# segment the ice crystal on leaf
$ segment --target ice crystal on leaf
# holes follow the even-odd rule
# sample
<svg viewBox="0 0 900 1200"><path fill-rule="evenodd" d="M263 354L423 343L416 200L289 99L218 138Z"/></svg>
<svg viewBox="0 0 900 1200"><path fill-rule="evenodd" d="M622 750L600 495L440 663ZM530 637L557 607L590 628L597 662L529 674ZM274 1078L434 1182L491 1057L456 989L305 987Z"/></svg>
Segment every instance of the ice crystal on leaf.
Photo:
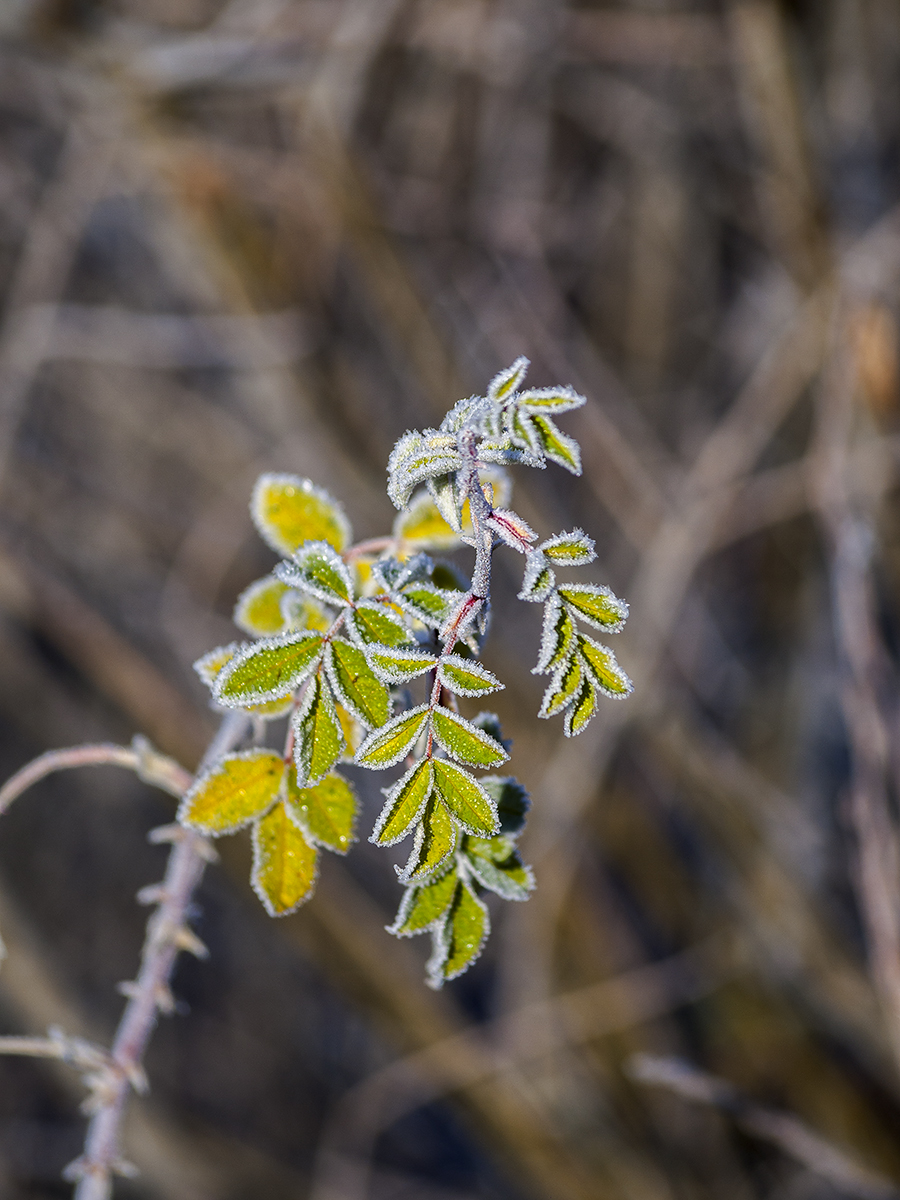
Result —
<svg viewBox="0 0 900 1200"><path fill-rule="evenodd" d="M491 927L486 894L517 902L527 899L535 880L516 847L531 801L514 777L482 773L507 762L510 746L494 713L460 713L459 704L505 686L480 660L491 608L491 570L494 551L519 553L525 562L519 599L545 605L535 673L550 676L538 716L561 716L566 736L579 734L599 711L603 698L624 698L632 687L611 650L583 631L617 634L627 618L627 605L601 584L556 578L596 560L595 542L581 529L541 536L513 508L508 466L520 464L543 468L552 462L580 475L579 445L556 421L586 401L569 387L523 388L529 360L521 358L492 378L485 395L460 399L438 428L408 431L397 441L388 463L388 494L398 511L390 536L353 546L350 523L338 502L309 480L281 474L263 474L253 491L250 514L265 542L284 558L237 598L234 623L253 640L214 649L194 665L218 706L252 713L259 741L273 718L288 716L285 746L277 752L262 745L229 755L197 780L180 805L179 820L214 837L252 825L254 887L270 915L288 914L312 895L322 850L345 855L356 837L359 803L340 763L394 772L369 840L384 848L406 841L409 858L397 874L405 890L391 932L402 938L428 932L433 943L426 978L434 988L462 973L478 958ZM475 555L470 577L431 556L469 546Z"/></svg>

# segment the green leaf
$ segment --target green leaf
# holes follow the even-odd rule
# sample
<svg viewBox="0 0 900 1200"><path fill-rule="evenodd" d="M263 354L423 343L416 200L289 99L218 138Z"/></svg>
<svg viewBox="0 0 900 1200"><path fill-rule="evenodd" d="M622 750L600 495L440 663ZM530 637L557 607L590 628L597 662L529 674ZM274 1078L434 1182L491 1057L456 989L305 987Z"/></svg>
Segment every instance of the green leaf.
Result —
<svg viewBox="0 0 900 1200"><path fill-rule="evenodd" d="M587 676L598 690L610 698L625 698L633 689L632 682L619 666L612 652L584 635L578 634L579 651Z"/></svg>
<svg viewBox="0 0 900 1200"><path fill-rule="evenodd" d="M448 810L460 826L467 832L477 836L491 836L497 832L499 826L494 802L481 784L465 770L445 760L433 759L434 786Z"/></svg>
<svg viewBox="0 0 900 1200"><path fill-rule="evenodd" d="M621 630L628 615L628 604L614 596L608 588L594 585L582 584L571 584L558 587L558 592L563 601L583 620L594 627L613 634Z"/></svg>
<svg viewBox="0 0 900 1200"><path fill-rule="evenodd" d="M289 633L251 643L239 649L218 673L213 684L213 696L217 702L227 707L241 708L274 700L290 695L313 670L322 650L325 639L318 633L303 631Z"/></svg>
<svg viewBox="0 0 900 1200"><path fill-rule="evenodd" d="M357 752L356 761L360 765L374 769L386 768L400 761L411 749L427 723L429 712L428 705L422 705L398 715L379 728L370 733Z"/></svg>
<svg viewBox="0 0 900 1200"><path fill-rule="evenodd" d="M478 881L485 887L507 900L524 901L535 885L532 870L523 864L510 838L498 837L493 839L483 839L467 838L464 844L468 865Z"/></svg>
<svg viewBox="0 0 900 1200"><path fill-rule="evenodd" d="M576 475L581 475L580 449L577 442L561 432L550 418L532 413L532 422L536 431L541 451L550 459Z"/></svg>
<svg viewBox="0 0 900 1200"><path fill-rule="evenodd" d="M498 402L510 397L524 378L529 365L529 359L519 356L511 366L501 371L493 378L488 386L487 393L488 399Z"/></svg>
<svg viewBox="0 0 900 1200"><path fill-rule="evenodd" d="M456 654L449 654L441 660L438 673L442 685L458 695L469 696L477 696L504 689L504 685L489 671L476 661L466 659Z"/></svg>
<svg viewBox="0 0 900 1200"><path fill-rule="evenodd" d="M486 776L479 780L481 784L495 802L497 808L501 833L507 835L517 835L524 826L527 814L531 805L530 797L524 787L513 777Z"/></svg>
<svg viewBox="0 0 900 1200"><path fill-rule="evenodd" d="M558 594L554 591L545 605L542 637L538 663L532 672L536 674L545 674L555 671L569 656L575 650L575 626L567 608L560 601Z"/></svg>
<svg viewBox="0 0 900 1200"><path fill-rule="evenodd" d="M295 769L288 771L286 806L288 814L300 828L308 841L344 855L355 840L354 833L358 804L354 789L344 777L334 772L327 775L314 786L305 788L297 786Z"/></svg>
<svg viewBox="0 0 900 1200"><path fill-rule="evenodd" d="M272 636L283 632L286 626L286 622L281 605L282 599L289 589L285 583L270 575L251 584L239 595L233 614L234 623L245 632L257 637Z"/></svg>
<svg viewBox="0 0 900 1200"><path fill-rule="evenodd" d="M551 387L553 388L530 389L522 393L518 398L518 404L534 414L543 415L558 415L564 412L579 408L586 403L585 397L579 394L569 387Z"/></svg>
<svg viewBox="0 0 900 1200"><path fill-rule="evenodd" d="M420 886L406 888L397 916L388 931L400 937L406 937L421 933L435 925L449 908L454 898L458 882L458 875L455 869L450 869L438 878L432 880Z"/></svg>
<svg viewBox="0 0 900 1200"><path fill-rule="evenodd" d="M439 705L434 708L432 715L432 730L437 741L452 758L471 765L486 767L498 766L509 758L504 748L493 738L462 717Z"/></svg>
<svg viewBox="0 0 900 1200"><path fill-rule="evenodd" d="M541 544L538 548L553 563L564 566L579 566L588 564L596 559L595 542L580 529L576 529L569 533L561 533Z"/></svg>
<svg viewBox="0 0 900 1200"><path fill-rule="evenodd" d="M413 851L399 879L405 883L424 879L433 874L449 857L455 850L458 839L457 828L444 804L432 793L417 827Z"/></svg>
<svg viewBox="0 0 900 1200"><path fill-rule="evenodd" d="M294 758L296 765L298 786L309 787L316 783L327 774L339 759L344 748L344 738L330 689L321 674L317 674L310 684L301 706L295 715L292 722L294 737Z"/></svg>
<svg viewBox="0 0 900 1200"><path fill-rule="evenodd" d="M280 803L256 823L253 830L253 863L251 883L270 916L283 916L293 911L312 895L316 881L318 852L306 839L300 829L287 813L284 804Z"/></svg>
<svg viewBox="0 0 900 1200"><path fill-rule="evenodd" d="M275 569L276 576L289 586L303 589L326 603L339 607L349 604L352 598L352 580L347 566L329 544L323 541L305 543L294 554L292 560L279 563Z"/></svg>
<svg viewBox="0 0 900 1200"><path fill-rule="evenodd" d="M399 616L388 608L385 604L370 600L362 600L357 603L354 610L346 617L347 628L358 644L364 647L371 644L392 647L408 644L413 641L413 637Z"/></svg>
<svg viewBox="0 0 900 1200"><path fill-rule="evenodd" d="M261 536L275 552L289 556L303 543L309 541L325 541L338 551L343 551L351 541L351 528L342 507L324 491L312 484L310 480L291 475L275 474L264 474L257 480L251 502L251 516Z"/></svg>
<svg viewBox="0 0 900 1200"><path fill-rule="evenodd" d="M429 986L440 988L444 982L463 974L478 957L490 931L489 911L467 884L461 884L456 893L452 904L440 931L436 931L434 939L435 951L427 966Z"/></svg>
<svg viewBox="0 0 900 1200"><path fill-rule="evenodd" d="M561 665L545 692L538 716L544 719L554 716L570 704L581 687L582 679L582 667L578 656L574 655Z"/></svg>
<svg viewBox="0 0 900 1200"><path fill-rule="evenodd" d="M405 837L414 823L419 820L433 787L432 760L423 759L416 763L389 789L385 791L386 801L373 830L370 841L378 845L392 845Z"/></svg>
<svg viewBox="0 0 900 1200"><path fill-rule="evenodd" d="M567 737L576 736L584 730L597 711L597 693L589 680L585 680L572 706L567 710L564 725L564 732Z"/></svg>
<svg viewBox="0 0 900 1200"><path fill-rule="evenodd" d="M249 823L268 809L277 797L285 774L285 765L280 754L261 749L255 749L240 753L228 755L209 770L197 778L182 800L178 813L178 821L214 837L231 833Z"/></svg>
<svg viewBox="0 0 900 1200"><path fill-rule="evenodd" d="M518 598L530 602L542 602L548 597L554 588L556 579L555 574L541 550L537 549L528 552L526 559L526 565L521 589Z"/></svg>
<svg viewBox="0 0 900 1200"><path fill-rule="evenodd" d="M344 639L334 638L325 659L328 674L338 700L368 728L378 727L384 724L390 714L390 698L386 688L373 672L362 650Z"/></svg>
<svg viewBox="0 0 900 1200"><path fill-rule="evenodd" d="M373 646L368 648L367 658L372 668L380 678L392 684L400 684L408 681L435 667L438 662L438 656L413 649L400 648L392 649Z"/></svg>
<svg viewBox="0 0 900 1200"><path fill-rule="evenodd" d="M452 607L462 593L449 592L423 581L417 581L404 586L397 595L398 602L411 615L430 627L436 628L442 625L448 617Z"/></svg>

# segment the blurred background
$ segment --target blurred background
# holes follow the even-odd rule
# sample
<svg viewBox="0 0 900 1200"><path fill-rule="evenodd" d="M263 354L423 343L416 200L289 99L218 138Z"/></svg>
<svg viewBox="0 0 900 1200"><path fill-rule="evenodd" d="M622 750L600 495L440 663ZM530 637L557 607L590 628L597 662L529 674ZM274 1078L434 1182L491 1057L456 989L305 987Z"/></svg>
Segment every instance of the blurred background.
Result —
<svg viewBox="0 0 900 1200"><path fill-rule="evenodd" d="M895 0L581 0L0 0L0 767L4 776L49 747L143 734L192 767L216 722L190 662L234 636L234 596L275 561L252 531L246 501L260 470L305 474L343 500L359 538L390 528L384 464L398 434L428 425L521 353L532 359L532 384L572 383L589 402L562 422L583 446L584 476L519 471L513 503L544 537L579 524L597 539L600 560L584 574L631 601L631 621L614 646L637 691L567 743L561 721L537 722L539 606L514 604L520 563L498 553L495 628L484 659L509 685L496 702L534 808L522 845L539 883L528 904L496 904L489 950L466 977L433 994L422 983L427 938L400 942L384 933L400 897L389 856L365 842L380 799L375 777L361 779L366 809L361 841L345 861L326 855L317 896L294 917L270 922L250 890L248 838L225 839L200 893L197 927L213 956L177 967L179 1015L161 1022L146 1061L153 1091L131 1111L128 1151L143 1173L116 1193L132 1200L722 1200L888 1199L900 1184L900 878L896 849L900 626L898 283L900 276L900 9ZM0 923L10 954L0 973L0 1033L43 1032L49 1024L107 1041L122 1009L114 984L134 974L145 916L133 893L160 878L165 854L145 833L173 816L169 801L112 767L47 779L2 819ZM64 1067L0 1060L0 1196L14 1200L68 1196L58 1174L82 1145L81 1088Z"/></svg>

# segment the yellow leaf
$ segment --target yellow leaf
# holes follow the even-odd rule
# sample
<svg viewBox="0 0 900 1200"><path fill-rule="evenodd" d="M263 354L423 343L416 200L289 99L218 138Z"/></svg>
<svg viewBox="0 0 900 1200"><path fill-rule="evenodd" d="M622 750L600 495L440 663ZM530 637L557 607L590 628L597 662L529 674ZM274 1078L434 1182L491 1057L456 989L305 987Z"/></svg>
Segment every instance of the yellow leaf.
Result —
<svg viewBox="0 0 900 1200"><path fill-rule="evenodd" d="M268 750L254 749L225 757L208 772L198 778L183 798L178 815L179 821L213 836L231 833L254 820L266 811L278 795L285 772L285 765L280 755Z"/></svg>
<svg viewBox="0 0 900 1200"><path fill-rule="evenodd" d="M265 474L256 483L251 502L251 515L261 536L276 552L289 556L306 541L326 541L339 552L345 549L351 539L351 528L341 506L323 490L315 486L310 480L291 475Z"/></svg>
<svg viewBox="0 0 900 1200"><path fill-rule="evenodd" d="M312 895L317 873L317 850L309 844L299 827L290 819L282 802L253 826L253 867L251 879L255 891L271 916L283 916L293 911Z"/></svg>
<svg viewBox="0 0 900 1200"><path fill-rule="evenodd" d="M252 635L261 637L274 635L282 632L287 624L281 606L281 600L289 590L285 584L272 576L266 576L247 587L239 596L234 610L233 619L239 628Z"/></svg>

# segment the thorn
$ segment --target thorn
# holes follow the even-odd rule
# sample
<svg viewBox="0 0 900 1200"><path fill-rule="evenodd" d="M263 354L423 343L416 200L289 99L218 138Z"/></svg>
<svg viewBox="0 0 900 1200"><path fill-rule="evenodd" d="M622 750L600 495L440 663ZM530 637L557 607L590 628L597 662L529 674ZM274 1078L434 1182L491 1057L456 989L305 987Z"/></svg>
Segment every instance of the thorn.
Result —
<svg viewBox="0 0 900 1200"><path fill-rule="evenodd" d="M119 1158L111 1164L111 1169L114 1174L124 1178L136 1178L140 1173L139 1168L134 1164L124 1159Z"/></svg>
<svg viewBox="0 0 900 1200"><path fill-rule="evenodd" d="M129 999L133 999L138 995L140 990L138 984L134 981L123 981L116 984L116 990L121 994Z"/></svg>
<svg viewBox="0 0 900 1200"><path fill-rule="evenodd" d="M82 1155L72 1161L65 1167L62 1172L63 1179L68 1182L77 1182L85 1177L89 1172L91 1168L86 1158Z"/></svg>
<svg viewBox="0 0 900 1200"><path fill-rule="evenodd" d="M140 1095L145 1095L150 1091L149 1081L145 1071L140 1064L133 1064L125 1070L126 1076L133 1090Z"/></svg>
<svg viewBox="0 0 900 1200"><path fill-rule="evenodd" d="M155 995L155 999L156 1005L160 1012L168 1016L174 1012L176 1007L175 1000L170 988L165 984L161 984L156 988Z"/></svg>
<svg viewBox="0 0 900 1200"><path fill-rule="evenodd" d="M175 843L183 840L186 835L186 831L180 824L175 823L159 827L150 831L147 836L149 841L154 844L171 843Z"/></svg>
<svg viewBox="0 0 900 1200"><path fill-rule="evenodd" d="M167 893L163 883L149 885L142 888L137 892L136 897L137 903L141 905L152 905L161 903L166 897Z"/></svg>
<svg viewBox="0 0 900 1200"><path fill-rule="evenodd" d="M199 959L205 959L209 957L209 950L200 938L187 926L183 926L176 931L173 941L177 948L194 955Z"/></svg>
<svg viewBox="0 0 900 1200"><path fill-rule="evenodd" d="M210 863L218 862L220 857L218 852L208 840L203 839L198 841L195 847L197 853L205 862Z"/></svg>

